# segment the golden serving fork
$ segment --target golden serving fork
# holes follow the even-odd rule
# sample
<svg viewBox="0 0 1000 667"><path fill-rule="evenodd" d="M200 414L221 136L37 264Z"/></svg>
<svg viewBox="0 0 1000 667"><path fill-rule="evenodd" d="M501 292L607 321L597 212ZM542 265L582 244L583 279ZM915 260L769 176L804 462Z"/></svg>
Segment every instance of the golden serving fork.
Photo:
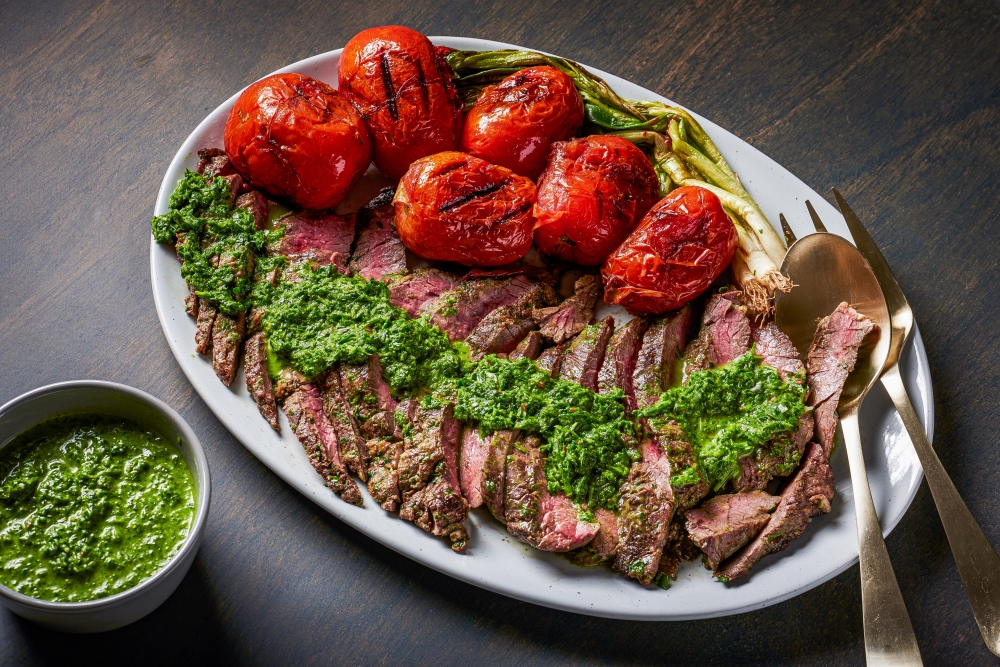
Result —
<svg viewBox="0 0 1000 667"><path fill-rule="evenodd" d="M899 356L914 326L912 311L895 277L878 248L856 215L839 192L832 189L858 249L868 262L881 287L889 309L892 331L890 351L882 371L881 380L898 412L916 451L935 502L976 620L985 643L994 654L1000 656L1000 558L971 514L933 449L908 397L899 368ZM810 213L815 217L815 212L810 205Z"/></svg>

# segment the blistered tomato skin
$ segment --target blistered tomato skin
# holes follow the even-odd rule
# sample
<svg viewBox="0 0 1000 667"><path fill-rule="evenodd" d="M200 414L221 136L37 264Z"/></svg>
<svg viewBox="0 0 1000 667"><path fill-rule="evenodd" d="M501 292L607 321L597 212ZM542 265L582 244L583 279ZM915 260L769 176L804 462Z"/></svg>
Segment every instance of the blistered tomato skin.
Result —
<svg viewBox="0 0 1000 667"><path fill-rule="evenodd" d="M251 85L240 95L227 120L224 137L225 151L233 166L251 186L290 200L299 206L309 209L331 208L343 201L359 176L365 172L372 160L371 138L361 118L350 103L332 87L306 75L287 73L269 76Z"/></svg>
<svg viewBox="0 0 1000 667"><path fill-rule="evenodd" d="M535 199L535 186L530 179L517 175L508 169L460 152L442 152L414 162L399 183L394 200L397 230L404 246L425 259L456 262L468 266L497 266L518 260L530 250L534 222L532 211Z"/></svg>
<svg viewBox="0 0 1000 667"><path fill-rule="evenodd" d="M375 145L375 163L382 172L394 179L400 179L413 161L432 154L457 148L461 130L463 105L451 80L451 69L444 60L445 51L436 49L423 34L403 26L385 26L362 31L350 40L344 48L339 65L339 90L349 98L363 118L372 135Z"/></svg>
<svg viewBox="0 0 1000 667"><path fill-rule="evenodd" d="M498 165L504 166L519 174L535 180L542 172L552 143L569 139L578 133L584 121L583 102L571 78L560 70L549 66L528 67L511 75L495 85L484 88L466 116L460 147L464 151Z"/></svg>
<svg viewBox="0 0 1000 667"><path fill-rule="evenodd" d="M697 187L682 187L672 192L653 207L635 230L607 260L601 271L605 287L604 298L607 303L622 305L632 315L647 315L661 313L679 308L705 291L731 262L738 243L735 226L716 195L705 189Z"/></svg>
<svg viewBox="0 0 1000 667"><path fill-rule="evenodd" d="M554 143L545 169L538 182L538 200L534 210L536 221L535 242L541 252L583 265L600 265L631 232L658 198L658 181L649 159L634 145L618 136L594 135L570 141Z"/></svg>

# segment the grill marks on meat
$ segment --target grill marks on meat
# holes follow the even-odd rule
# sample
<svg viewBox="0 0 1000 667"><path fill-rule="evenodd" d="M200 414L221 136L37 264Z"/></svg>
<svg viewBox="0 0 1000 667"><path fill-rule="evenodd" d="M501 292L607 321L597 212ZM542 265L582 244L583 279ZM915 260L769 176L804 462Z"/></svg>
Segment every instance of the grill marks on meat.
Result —
<svg viewBox="0 0 1000 667"><path fill-rule="evenodd" d="M537 308L532 315L538 323L541 334L556 344L560 344L568 340L585 329L594 316L594 309L602 288L597 276L587 274L580 277L574 284L574 295L555 306Z"/></svg>
<svg viewBox="0 0 1000 667"><path fill-rule="evenodd" d="M541 334L537 331L531 331L515 348L509 355L509 360L516 361L522 358L534 360L538 358L542 351L543 341Z"/></svg>
<svg viewBox="0 0 1000 667"><path fill-rule="evenodd" d="M197 308L195 343L196 353L203 355L208 354L212 347L213 342L212 337L213 325L218 313L217 307L206 299L197 296L198 303Z"/></svg>
<svg viewBox="0 0 1000 667"><path fill-rule="evenodd" d="M616 388L624 390L626 407L631 411L637 408L633 380L638 356L642 343L643 336L648 326L648 321L637 317L620 327L609 340L606 350L604 362L598 375L598 390L602 393L607 393Z"/></svg>
<svg viewBox="0 0 1000 667"><path fill-rule="evenodd" d="M642 584L649 584L657 573L661 556L675 509L675 503L670 483L670 467L665 453L653 439L647 439L641 444L642 460L634 464L622 489L618 510L618 523L619 541L613 568L624 576L638 580Z"/></svg>
<svg viewBox="0 0 1000 667"><path fill-rule="evenodd" d="M686 528L691 540L704 552L706 564L713 570L717 570L721 562L732 555L760 532L771 518L770 512L774 510L780 499L760 491L715 496L686 513Z"/></svg>
<svg viewBox="0 0 1000 667"><path fill-rule="evenodd" d="M355 230L355 214L343 216L319 213L301 212L280 218L279 223L285 232L274 250L278 253L287 257L292 263L308 261L317 265L335 265L340 272L346 273Z"/></svg>
<svg viewBox="0 0 1000 667"><path fill-rule="evenodd" d="M247 388L257 406L260 413L275 430L280 432L275 396L267 365L267 358L266 341L262 332L258 332L247 339L245 346L244 363L245 377Z"/></svg>
<svg viewBox="0 0 1000 667"><path fill-rule="evenodd" d="M337 369L328 370L318 382L322 396L325 414L330 421L337 435L343 460L348 469L360 477L362 481L367 481L367 473L368 453L365 441L360 435L351 407L343 391L340 374Z"/></svg>
<svg viewBox="0 0 1000 667"><path fill-rule="evenodd" d="M751 543L740 552L717 573L719 580L728 581L747 575L755 563L765 556L785 549L790 542L802 534L810 518L829 512L834 495L834 475L821 445L812 442L797 473L781 494L778 506L764 528Z"/></svg>
<svg viewBox="0 0 1000 667"><path fill-rule="evenodd" d="M378 355L371 355L365 364L357 365L344 364L338 367L341 388L359 437L362 442L383 438L400 438L393 415L396 405L389 388L383 377L380 361Z"/></svg>
<svg viewBox="0 0 1000 667"><path fill-rule="evenodd" d="M326 485L347 502L361 506L363 501L356 483L350 476L341 457L340 448L334 428L324 413L322 398L317 387L311 383L303 383L284 399L283 407L289 419L290 426L304 448L314 468L326 480Z"/></svg>
<svg viewBox="0 0 1000 667"><path fill-rule="evenodd" d="M640 408L654 404L665 390L674 384L677 360L683 353L695 323L694 310L689 306L685 306L671 316L658 318L652 321L642 339L642 344L637 357L633 378L634 405Z"/></svg>
<svg viewBox="0 0 1000 667"><path fill-rule="evenodd" d="M212 328L212 364L217 376L224 385L230 386L234 379L238 368L240 347L245 333L245 315L242 311L235 317L219 312L216 316Z"/></svg>
<svg viewBox="0 0 1000 667"><path fill-rule="evenodd" d="M362 209L359 219L359 230L355 239L349 269L352 274L368 279L382 280L387 276L407 273L405 248L398 236L394 224L394 209L390 200L389 204ZM378 202L378 197L373 203Z"/></svg>
<svg viewBox="0 0 1000 667"><path fill-rule="evenodd" d="M825 456L829 457L832 448L837 422L836 410L843 387L857 360L858 350L863 340L875 327L874 323L844 302L840 304L832 314L819 322L806 362L809 388L808 404L814 408L815 434L817 441L822 445Z"/></svg>
<svg viewBox="0 0 1000 667"><path fill-rule="evenodd" d="M685 381L691 372L719 366L729 362L744 354L749 350L751 335L750 323L740 303L742 292L730 290L722 294L715 294L708 300L702 320L702 327L697 338L689 345L684 357L684 371Z"/></svg>
<svg viewBox="0 0 1000 667"><path fill-rule="evenodd" d="M456 287L461 280L459 276L432 268L424 268L390 283L390 302L395 306L402 308L412 317L419 317L422 309L426 304L435 300L443 294Z"/></svg>
<svg viewBox="0 0 1000 667"><path fill-rule="evenodd" d="M485 317L498 308L515 303L536 286L535 282L523 275L518 275L511 278L491 278L463 281L431 302L425 303L420 312L429 316L431 323L444 330L452 341L465 340Z"/></svg>
<svg viewBox="0 0 1000 667"><path fill-rule="evenodd" d="M479 360L488 354L506 354L512 352L528 333L538 326L531 313L539 306L554 302L556 298L554 291L547 285L536 283L512 304L500 306L484 317L466 339L470 349L470 359Z"/></svg>
<svg viewBox="0 0 1000 667"><path fill-rule="evenodd" d="M560 378L577 383L586 388L597 391L598 385L598 375L603 364L609 340L614 329L614 319L609 316L600 322L585 329L570 343L562 357L559 373Z"/></svg>
<svg viewBox="0 0 1000 667"><path fill-rule="evenodd" d="M399 489L402 502L399 513L400 518L411 521L425 530L439 536L447 536L453 550L460 551L465 548L468 538L465 526L469 505L461 494L457 468L461 424L453 418L453 405L449 404L442 408L428 409L417 406L412 420L413 434L404 439L402 452L399 457Z"/></svg>
<svg viewBox="0 0 1000 667"><path fill-rule="evenodd" d="M367 443L369 458L367 489L374 500L386 511L394 512L399 508L400 498L398 483L398 468L399 458L402 452L402 446L400 442L386 439L374 439Z"/></svg>

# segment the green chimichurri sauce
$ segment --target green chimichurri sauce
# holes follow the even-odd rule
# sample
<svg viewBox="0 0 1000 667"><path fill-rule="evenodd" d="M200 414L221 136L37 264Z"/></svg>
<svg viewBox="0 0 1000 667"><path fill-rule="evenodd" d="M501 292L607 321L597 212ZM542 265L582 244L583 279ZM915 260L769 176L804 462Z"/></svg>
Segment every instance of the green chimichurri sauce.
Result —
<svg viewBox="0 0 1000 667"><path fill-rule="evenodd" d="M739 459L758 451L777 435L794 432L806 408L804 401L807 390L804 377L796 377L786 384L772 367L763 365L752 351L721 367L692 373L686 385L670 389L652 406L637 411L637 416L655 419L674 419L690 441L700 466L716 490L740 474Z"/></svg>
<svg viewBox="0 0 1000 667"><path fill-rule="evenodd" d="M50 601L77 602L107 597L131 588L154 574L177 552L191 529L195 508L194 481L190 470L177 449L160 435L120 418L88 414L63 417L44 422L21 434L0 451L0 583L25 595Z"/></svg>
<svg viewBox="0 0 1000 667"><path fill-rule="evenodd" d="M550 492L561 492L591 509L616 507L620 488L638 454L634 446L634 426L627 418L620 391L600 394L569 381L552 378L528 359L510 361L492 356L487 357L468 375L458 382L455 416L461 420L477 421L484 435L500 429L515 428L540 434L544 438L545 472Z"/></svg>

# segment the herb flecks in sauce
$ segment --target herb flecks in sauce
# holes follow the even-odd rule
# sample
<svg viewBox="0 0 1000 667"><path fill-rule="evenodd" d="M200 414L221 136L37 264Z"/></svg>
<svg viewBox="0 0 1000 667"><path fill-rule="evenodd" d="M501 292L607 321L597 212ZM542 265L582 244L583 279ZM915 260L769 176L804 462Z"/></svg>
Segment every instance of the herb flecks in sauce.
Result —
<svg viewBox="0 0 1000 667"><path fill-rule="evenodd" d="M807 390L804 377L796 377L786 384L775 369L762 364L753 352L749 352L722 367L693 372L686 385L670 389L652 406L637 411L636 416L652 419L675 420L691 442L699 464L716 491L728 481L740 475L739 459L752 454L765 447L777 436L793 433L806 409L804 401Z"/></svg>
<svg viewBox="0 0 1000 667"><path fill-rule="evenodd" d="M40 599L71 602L102 598L130 589L159 570L178 550L191 529L194 513L194 483L190 470L178 451L160 436L125 420L95 415L78 415L47 421L19 435L0 452L0 582L18 592Z"/></svg>
<svg viewBox="0 0 1000 667"><path fill-rule="evenodd" d="M616 508L620 488L638 454L632 443L633 423L627 419L620 391L600 394L569 381L552 378L528 359L512 361L492 356L487 357L468 375L458 382L455 415L461 420L478 422L481 432L488 434L501 429L519 429L539 434L546 440L541 449L545 457L545 472L550 493L560 492L591 509Z"/></svg>

